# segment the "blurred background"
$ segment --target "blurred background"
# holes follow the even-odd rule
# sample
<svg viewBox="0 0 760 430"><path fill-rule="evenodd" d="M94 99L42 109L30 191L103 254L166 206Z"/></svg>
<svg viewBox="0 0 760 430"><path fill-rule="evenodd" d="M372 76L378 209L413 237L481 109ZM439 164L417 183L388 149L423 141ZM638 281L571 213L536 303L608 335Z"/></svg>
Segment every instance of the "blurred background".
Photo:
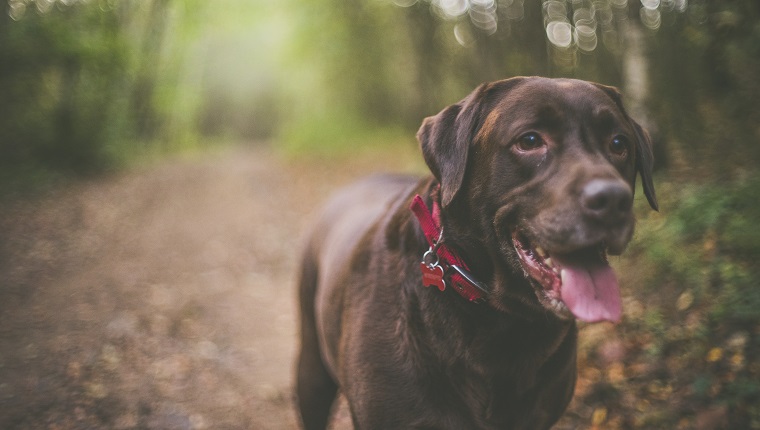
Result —
<svg viewBox="0 0 760 430"><path fill-rule="evenodd" d="M578 391L561 428L712 429L760 429L760 173L760 1L748 0L2 0L0 34L0 296L0 424L5 428L293 428L295 422L289 407L290 347L252 345L241 351L241 339L294 342L294 319L289 295L265 306L285 331L251 331L226 319L230 313L255 326L263 319L261 295L235 305L219 298L254 289L264 296L273 282L291 289L299 235L311 210L335 187L367 171L392 169L423 172L413 137L422 119L461 99L481 82L521 75L582 78L621 88L628 109L654 136L660 214L649 211L637 192L639 224L634 242L616 264L624 280L626 319L619 327L583 326ZM234 374L280 374L274 382L227 385L193 371L204 367ZM187 265L188 255L201 255L195 266L178 269L170 259L154 275L144 271L139 255L166 255L171 247ZM178 341L173 350L137 348L148 338ZM262 365L274 349L281 364L274 371ZM112 251L130 245L131 267ZM149 226L160 244L138 242ZM137 388L161 382L175 387L144 392ZM192 277L190 272L216 258L219 264ZM73 276L75 267L91 270L86 282ZM223 403L213 388L221 384L229 395ZM134 297L146 294L154 299L147 308ZM55 312L79 302L65 318ZM243 215L258 219L249 232ZM208 296L209 284L219 287L219 296ZM222 223L238 230L214 233ZM189 330L186 321L207 326ZM185 274L164 279L171 270Z"/></svg>

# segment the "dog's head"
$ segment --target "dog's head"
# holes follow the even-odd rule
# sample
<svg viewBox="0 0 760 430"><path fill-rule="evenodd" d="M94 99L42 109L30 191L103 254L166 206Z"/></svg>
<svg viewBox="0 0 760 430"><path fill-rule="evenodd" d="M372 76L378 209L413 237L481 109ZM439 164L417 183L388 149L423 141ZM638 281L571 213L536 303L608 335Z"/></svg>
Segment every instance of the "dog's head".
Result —
<svg viewBox="0 0 760 430"><path fill-rule="evenodd" d="M511 299L549 310L563 318L573 316L586 321L619 320L621 312L620 297L616 278L606 261L607 253L620 255L633 235L633 192L637 173L641 176L644 193L653 209L658 209L652 178L652 148L648 135L624 110L620 95L614 88L577 80L537 78L514 78L480 86L460 102L425 120L418 135L425 161L441 185L440 196L444 222L463 237L476 236L495 266L506 265L529 280L530 288L497 281L490 300L494 306L509 309Z"/></svg>

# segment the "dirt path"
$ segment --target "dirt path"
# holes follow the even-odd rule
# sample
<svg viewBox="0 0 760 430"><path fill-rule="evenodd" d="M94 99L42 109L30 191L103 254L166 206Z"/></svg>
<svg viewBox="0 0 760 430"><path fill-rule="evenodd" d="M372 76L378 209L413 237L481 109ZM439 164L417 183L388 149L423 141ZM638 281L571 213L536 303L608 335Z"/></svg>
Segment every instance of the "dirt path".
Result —
<svg viewBox="0 0 760 430"><path fill-rule="evenodd" d="M18 203L0 209L0 429L291 429L296 427L291 405L290 375L295 347L294 273L300 238L311 211L337 186L369 170L392 168L393 160L360 162L340 169L328 164L286 163L262 148L231 150L202 158L176 160L97 182L75 185L32 202Z"/></svg>

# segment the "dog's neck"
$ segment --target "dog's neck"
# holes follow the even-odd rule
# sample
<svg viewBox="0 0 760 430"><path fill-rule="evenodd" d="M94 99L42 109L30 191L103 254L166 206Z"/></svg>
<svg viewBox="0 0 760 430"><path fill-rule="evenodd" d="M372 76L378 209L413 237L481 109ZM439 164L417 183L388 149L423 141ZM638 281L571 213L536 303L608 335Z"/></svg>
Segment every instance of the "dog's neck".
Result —
<svg viewBox="0 0 760 430"><path fill-rule="evenodd" d="M492 305L471 303L448 288L444 291L421 287L419 280L408 283L402 293L408 296L396 333L411 353L401 361L416 368L415 374L424 374L455 392L466 390L479 393L473 396L462 393L461 399L489 399L502 407L495 411L490 406L476 402L467 406L475 415L484 416L493 413L495 419L511 420L525 412L516 409L528 392L549 380L559 389L571 392L574 380L577 331L575 322L561 320L547 313L536 311L523 313L518 305L511 309L501 309ZM518 274L493 251L493 244L486 244L480 231L467 220L467 206L454 201L451 206L443 209L441 218L445 240L457 249L476 277L493 286L493 300L506 302L501 291L530 287L522 274ZM398 236L407 238L416 244L408 248L423 252L429 246L416 221L408 209L397 213ZM420 185L416 191L430 204L437 197L435 180Z"/></svg>

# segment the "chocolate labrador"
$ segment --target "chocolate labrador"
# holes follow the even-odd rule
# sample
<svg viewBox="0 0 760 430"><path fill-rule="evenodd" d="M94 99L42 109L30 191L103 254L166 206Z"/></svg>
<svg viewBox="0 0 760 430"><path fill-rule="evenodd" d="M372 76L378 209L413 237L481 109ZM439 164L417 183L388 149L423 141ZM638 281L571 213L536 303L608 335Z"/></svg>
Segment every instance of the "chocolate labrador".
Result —
<svg viewBox="0 0 760 430"><path fill-rule="evenodd" d="M643 191L653 209L658 209L652 178L652 145L646 133L625 111L616 89L579 80L520 77L482 85L460 102L423 121L417 136L432 176L425 179L397 176L374 177L344 190L331 201L310 235L300 273L301 350L297 365L297 399L304 428L324 429L337 391L345 394L356 429L548 429L559 419L571 399L576 379L576 321L618 321L621 317L621 303L617 280L605 257L622 253L634 232L633 193L637 172L642 177Z"/></svg>

